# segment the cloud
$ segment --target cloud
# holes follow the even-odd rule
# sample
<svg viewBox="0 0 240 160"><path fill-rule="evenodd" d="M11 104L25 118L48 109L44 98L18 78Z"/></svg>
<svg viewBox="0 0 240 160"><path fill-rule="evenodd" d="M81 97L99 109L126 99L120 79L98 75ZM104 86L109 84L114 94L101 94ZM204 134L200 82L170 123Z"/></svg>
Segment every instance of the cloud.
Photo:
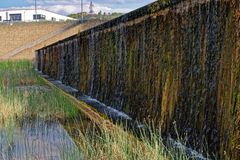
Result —
<svg viewBox="0 0 240 160"><path fill-rule="evenodd" d="M59 1L53 0L40 0L42 1L37 1L38 8L42 8L45 9L58 13L66 15L73 13L76 13L81 11L80 8L80 0L57 0ZM121 4L125 4L126 2L135 3L139 1L137 0L94 0L94 12L97 13L100 11L109 13L115 12L119 12L126 13L131 11L133 9L123 6L121 6ZM84 10L85 12L89 12L89 8L90 0L83 0L84 4ZM29 4L34 5L35 1L36 0L26 0ZM149 0L151 1L153 0Z"/></svg>
<svg viewBox="0 0 240 160"><path fill-rule="evenodd" d="M94 12L97 13L100 11L109 13L115 12L119 12L126 13L141 6L149 3L155 1L153 0L140 0L142 1L136 0L93 0L94 6ZM46 9L60 14L66 15L74 13L77 13L81 11L80 0L37 0L37 4L38 8ZM17 8L34 8L35 0L24 0L30 5L26 7L14 7ZM83 0L84 4L84 10L85 12L89 12L89 8L90 0Z"/></svg>
<svg viewBox="0 0 240 160"><path fill-rule="evenodd" d="M80 0L56 0L58 1L54 0L37 0L37 3L41 5L46 4L44 5L51 4L80 4ZM121 4L129 2L139 2L139 0L93 0L94 3L103 4ZM28 3L33 4L35 3L35 0L26 0ZM84 3L88 3L89 5L90 1L91 0L83 0Z"/></svg>
<svg viewBox="0 0 240 160"><path fill-rule="evenodd" d="M43 8L54 12L59 13L66 15L73 13L77 13L81 11L80 8L81 8L80 5L50 5L52 6L48 5L50 6L40 6L38 7ZM112 8L103 6L101 5L95 4L94 9L95 13L98 13L100 10L104 12L113 12L114 10ZM89 5L84 5L84 11L88 12L89 10Z"/></svg>

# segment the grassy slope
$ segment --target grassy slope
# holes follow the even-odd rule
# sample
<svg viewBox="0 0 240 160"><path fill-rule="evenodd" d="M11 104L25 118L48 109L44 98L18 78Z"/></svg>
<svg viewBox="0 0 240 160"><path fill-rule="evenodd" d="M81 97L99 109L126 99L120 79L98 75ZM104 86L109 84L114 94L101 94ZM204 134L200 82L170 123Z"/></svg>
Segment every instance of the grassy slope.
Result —
<svg viewBox="0 0 240 160"><path fill-rule="evenodd" d="M79 147L85 159L94 160L136 160L151 160L174 159L187 159L185 155L174 151L167 150L162 143L160 135L153 132L152 133L151 139L147 139L144 132L141 137L142 141L140 141L119 127L114 128L110 128L103 123L100 128L93 124L95 123L84 122L80 122L77 118L79 111L76 107L74 102L66 97L66 96L57 90L48 86L52 90L49 92L41 92L27 91L21 92L17 91L16 86L24 86L33 85L46 86L46 83L36 74L30 61L19 61L17 62L0 62L0 128L10 128L25 117L34 117L38 116L47 120L56 119L54 118L69 120L65 125L71 135L74 136L75 140ZM85 129L80 127L85 125Z"/></svg>
<svg viewBox="0 0 240 160"><path fill-rule="evenodd" d="M42 22L38 23L32 22L34 23L14 23L13 25L9 25L4 23L0 25L0 56L5 54L28 43L32 42L43 36L48 34L65 26L69 23L65 22L59 22L61 23L53 22Z"/></svg>
<svg viewBox="0 0 240 160"><path fill-rule="evenodd" d="M32 63L28 61L21 61L16 63L8 62L0 62L0 101L1 99L0 108L0 115L5 115L1 118L3 122L5 120L11 118L16 117L20 118L26 116L33 116L31 115L39 116L45 118L55 117L58 118L68 118L73 117L79 112L68 99L55 90L53 88L50 92L40 93L32 91L28 92L27 91L21 92L17 92L16 86L39 85L44 85L44 83L37 75L33 69Z"/></svg>
<svg viewBox="0 0 240 160"><path fill-rule="evenodd" d="M59 41L66 38L74 35L81 31L85 30L91 27L99 24L103 22L104 21L99 21L95 20L97 21L90 21L86 23L80 25L74 26L76 27L71 28L64 32L56 35L49 39L43 42L38 44L35 46L31 48L28 48L22 51L18 54L12 57L11 59L17 60L22 59L26 59L33 60L35 56L35 50L37 50L44 47Z"/></svg>

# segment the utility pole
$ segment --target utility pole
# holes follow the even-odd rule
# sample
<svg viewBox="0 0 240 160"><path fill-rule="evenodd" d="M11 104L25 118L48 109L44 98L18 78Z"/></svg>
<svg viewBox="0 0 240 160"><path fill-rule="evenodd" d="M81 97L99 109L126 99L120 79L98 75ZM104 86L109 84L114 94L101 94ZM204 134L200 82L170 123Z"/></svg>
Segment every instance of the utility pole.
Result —
<svg viewBox="0 0 240 160"><path fill-rule="evenodd" d="M35 0L35 19L37 22L37 0Z"/></svg>
<svg viewBox="0 0 240 160"><path fill-rule="evenodd" d="M83 23L83 0L81 0L81 20Z"/></svg>

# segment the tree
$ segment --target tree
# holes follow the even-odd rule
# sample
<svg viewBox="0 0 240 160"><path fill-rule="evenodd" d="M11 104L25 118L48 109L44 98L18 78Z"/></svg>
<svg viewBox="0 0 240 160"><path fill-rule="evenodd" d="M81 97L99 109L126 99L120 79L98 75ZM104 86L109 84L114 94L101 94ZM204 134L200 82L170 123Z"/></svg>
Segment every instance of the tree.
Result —
<svg viewBox="0 0 240 160"><path fill-rule="evenodd" d="M98 13L98 15L102 15L102 12L101 9Z"/></svg>

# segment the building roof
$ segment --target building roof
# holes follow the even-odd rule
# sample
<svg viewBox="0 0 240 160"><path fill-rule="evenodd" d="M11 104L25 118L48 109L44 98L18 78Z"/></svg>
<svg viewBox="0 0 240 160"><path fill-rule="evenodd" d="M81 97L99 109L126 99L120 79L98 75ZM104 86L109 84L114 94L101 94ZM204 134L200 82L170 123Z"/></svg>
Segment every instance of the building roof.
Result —
<svg viewBox="0 0 240 160"><path fill-rule="evenodd" d="M35 9L27 8L20 8L22 9L18 8L14 9L15 8L11 8L7 9L0 9L0 12L13 11L19 11L30 10L35 11ZM63 16L64 16L68 17L65 15L63 15L49 10L41 8L36 9L38 10L41 10L49 12ZM69 18L71 18L70 16Z"/></svg>

